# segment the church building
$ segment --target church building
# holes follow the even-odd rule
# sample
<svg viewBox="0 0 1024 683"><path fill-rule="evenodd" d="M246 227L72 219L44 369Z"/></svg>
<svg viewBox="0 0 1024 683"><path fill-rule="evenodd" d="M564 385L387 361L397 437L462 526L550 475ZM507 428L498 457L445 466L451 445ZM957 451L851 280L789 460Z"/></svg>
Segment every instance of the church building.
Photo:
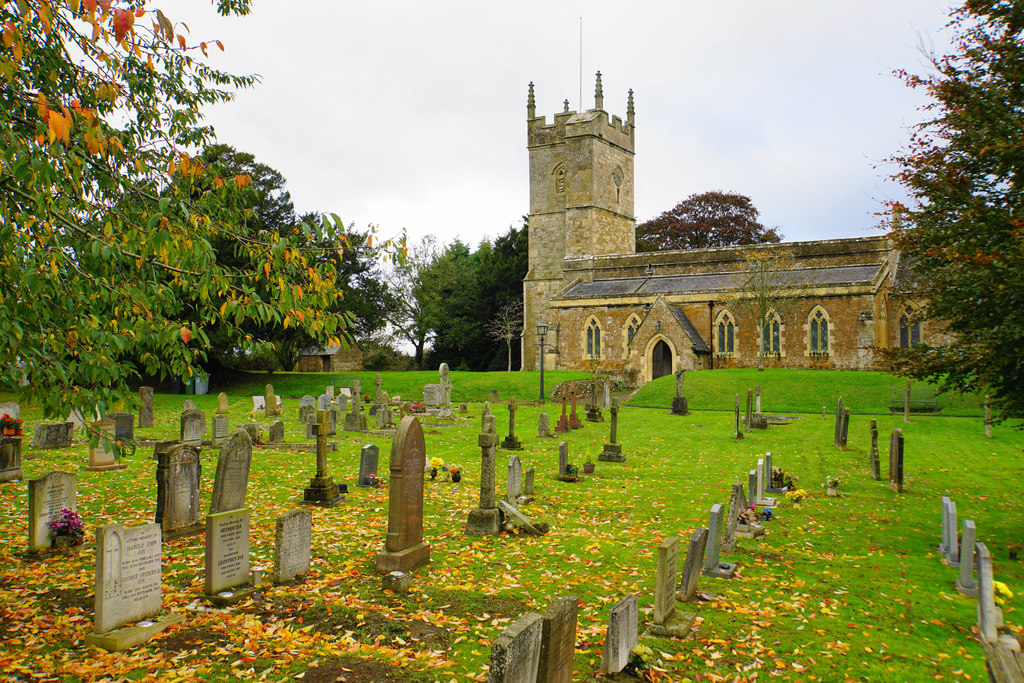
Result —
<svg viewBox="0 0 1024 683"><path fill-rule="evenodd" d="M540 370L541 354L538 324L545 324L544 369L599 370L645 382L675 371L758 366L759 348L764 350L764 367L885 370L874 350L881 348L907 346L942 336L919 319L919 304L892 296L893 285L908 274L890 240L885 235L750 246L635 253L634 178L635 128L633 91L629 91L624 119L605 112L601 80L598 72L594 107L582 113L569 110L568 100L552 122L536 114L533 83L528 87L527 120L530 183L529 236L529 269L524 281L523 369ZM760 328L745 307L738 287L746 272L749 250L786 250L793 256L791 280L802 284Z"/></svg>

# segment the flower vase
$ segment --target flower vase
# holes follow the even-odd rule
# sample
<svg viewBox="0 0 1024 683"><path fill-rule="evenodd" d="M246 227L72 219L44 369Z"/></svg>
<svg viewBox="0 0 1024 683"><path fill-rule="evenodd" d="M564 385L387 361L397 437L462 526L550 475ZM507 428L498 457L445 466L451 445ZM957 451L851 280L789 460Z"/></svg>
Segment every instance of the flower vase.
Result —
<svg viewBox="0 0 1024 683"><path fill-rule="evenodd" d="M462 480L462 476L460 472L456 472L451 474L451 479L453 483L458 483Z"/></svg>
<svg viewBox="0 0 1024 683"><path fill-rule="evenodd" d="M430 471L430 476L432 480L437 478L438 471L436 467L432 467Z"/></svg>
<svg viewBox="0 0 1024 683"><path fill-rule="evenodd" d="M593 474L595 470L595 463L584 463L583 468L585 474Z"/></svg>
<svg viewBox="0 0 1024 683"><path fill-rule="evenodd" d="M16 429L12 427L2 427L2 436L14 436L16 433Z"/></svg>
<svg viewBox="0 0 1024 683"><path fill-rule="evenodd" d="M827 495L833 497L839 496L838 495L838 491L836 487L828 487L827 490Z"/></svg>

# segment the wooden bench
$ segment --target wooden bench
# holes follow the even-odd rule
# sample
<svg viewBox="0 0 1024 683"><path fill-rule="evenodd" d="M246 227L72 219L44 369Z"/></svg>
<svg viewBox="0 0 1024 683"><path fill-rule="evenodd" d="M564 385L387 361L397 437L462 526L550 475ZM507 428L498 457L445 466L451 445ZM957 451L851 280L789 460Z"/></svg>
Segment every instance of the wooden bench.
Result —
<svg viewBox="0 0 1024 683"><path fill-rule="evenodd" d="M910 394L910 412L939 412L941 409L939 405L938 397L934 390L927 387L911 387ZM894 413L903 412L906 394L906 386L891 388L891 398L890 411Z"/></svg>

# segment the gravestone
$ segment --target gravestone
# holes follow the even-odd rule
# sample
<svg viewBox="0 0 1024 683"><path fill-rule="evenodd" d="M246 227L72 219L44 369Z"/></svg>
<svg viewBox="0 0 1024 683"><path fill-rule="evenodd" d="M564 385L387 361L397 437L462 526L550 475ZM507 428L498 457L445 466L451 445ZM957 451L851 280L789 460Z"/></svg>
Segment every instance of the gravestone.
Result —
<svg viewBox="0 0 1024 683"><path fill-rule="evenodd" d="M375 393L374 398L376 404L382 403L383 385L383 380L381 374L377 373L374 380L375 389Z"/></svg>
<svg viewBox="0 0 1024 683"><path fill-rule="evenodd" d="M618 399L614 399L610 411L611 415L610 426L610 435L609 442L605 444L602 451L598 457L598 461L615 462L625 462L625 458L621 449L621 444L617 443L617 425L619 410Z"/></svg>
<svg viewBox="0 0 1024 683"><path fill-rule="evenodd" d="M388 527L385 550L377 555L375 564L377 572L408 571L429 562L431 546L423 540L423 475L426 459L426 449L423 432L419 422L414 416L404 417L399 425L391 448L388 521Z"/></svg>
<svg viewBox="0 0 1024 683"><path fill-rule="evenodd" d="M262 396L252 396L253 406L251 413L265 412L265 397L261 395Z"/></svg>
<svg viewBox="0 0 1024 683"><path fill-rule="evenodd" d="M945 504L945 523L944 530L945 536L943 545L946 564L951 567L955 568L959 567L960 560L959 555L958 529L957 518L956 503L948 498L944 498Z"/></svg>
<svg viewBox="0 0 1024 683"><path fill-rule="evenodd" d="M216 413L219 414L225 415L229 413L230 406L229 405L229 398L226 393L222 392L218 394L217 401Z"/></svg>
<svg viewBox="0 0 1024 683"><path fill-rule="evenodd" d="M441 408L438 414L438 418L443 419L454 419L454 415L451 408L451 403L452 383L447 363L442 363L439 368L439 375L441 391Z"/></svg>
<svg viewBox="0 0 1024 683"><path fill-rule="evenodd" d="M537 437L550 437L550 425L548 412L543 412L538 415L538 422Z"/></svg>
<svg viewBox="0 0 1024 683"><path fill-rule="evenodd" d="M541 642L537 675L535 680L550 683L571 683L574 671L574 660L579 599L575 596L552 598L549 608L543 616Z"/></svg>
<svg viewBox="0 0 1024 683"><path fill-rule="evenodd" d="M484 415L482 432L478 437L478 444L481 450L481 468L479 506L471 511L463 534L473 536L498 534L500 527L500 515L496 505L495 485L496 473L495 453L498 439L495 429L495 417L488 415Z"/></svg>
<svg viewBox="0 0 1024 683"><path fill-rule="evenodd" d="M157 505L155 522L160 525L163 539L169 540L202 533L204 526L201 508L202 502L200 493L201 465L198 449L193 446L178 443L174 441L162 441L157 444L154 450L157 460Z"/></svg>
<svg viewBox="0 0 1024 683"><path fill-rule="evenodd" d="M840 430L839 439L839 446L840 450L845 451L847 446L848 433L850 414L849 408L844 408Z"/></svg>
<svg viewBox="0 0 1024 683"><path fill-rule="evenodd" d="M709 514L708 543L705 552L702 573L711 577L727 579L732 578L735 573L737 566L733 563L720 562L719 555L724 511L721 503L716 503L711 506Z"/></svg>
<svg viewBox="0 0 1024 683"><path fill-rule="evenodd" d="M738 482L732 485L725 525L725 530L722 545L722 552L731 554L735 552L736 548L736 538L739 515L746 507L746 501L743 489L743 484Z"/></svg>
<svg viewBox="0 0 1024 683"><path fill-rule="evenodd" d="M684 637L692 627L696 615L688 612L678 612L675 607L677 597L676 584L678 573L678 557L679 541L678 537L671 537L658 546L653 619L644 634L669 637Z"/></svg>
<svg viewBox="0 0 1024 683"><path fill-rule="evenodd" d="M44 450L66 448L72 446L74 427L71 422L62 422L58 423L42 423L35 426L31 448L35 450Z"/></svg>
<svg viewBox="0 0 1024 683"><path fill-rule="evenodd" d="M522 496L532 501L534 495L535 475L535 468L532 466L525 470L523 478Z"/></svg>
<svg viewBox="0 0 1024 683"><path fill-rule="evenodd" d="M681 394L685 376L685 370L680 368L675 372L676 380L676 393L671 405L671 414L676 415L688 415L688 406L687 399Z"/></svg>
<svg viewBox="0 0 1024 683"><path fill-rule="evenodd" d="M375 485L371 481L371 477L376 478L378 466L379 454L379 448L373 444L367 444L362 447L360 453L360 465L357 486L362 487L372 487Z"/></svg>
<svg viewBox="0 0 1024 683"><path fill-rule="evenodd" d="M298 420L300 424L306 424L315 418L316 407L315 409L316 399L310 395L304 395L300 400L298 415ZM328 397L328 405L330 400Z"/></svg>
<svg viewBox="0 0 1024 683"><path fill-rule="evenodd" d="M835 416L834 435L834 445L838 448L843 416L844 415L843 398L840 396L837 403L837 408Z"/></svg>
<svg viewBox="0 0 1024 683"><path fill-rule="evenodd" d="M424 397L423 402L427 407L439 406L443 398L442 388L440 384L428 384L424 386Z"/></svg>
<svg viewBox="0 0 1024 683"><path fill-rule="evenodd" d="M740 440L744 438L743 433L740 428L740 409L739 394L735 394L734 421L734 439Z"/></svg>
<svg viewBox="0 0 1024 683"><path fill-rule="evenodd" d="M609 615L609 623L599 671L604 674L619 673L628 663L632 649L638 645L638 626L639 604L637 595L628 595L611 608Z"/></svg>
<svg viewBox="0 0 1024 683"><path fill-rule="evenodd" d="M268 429L268 444L277 444L284 443L285 437L284 423L280 420L275 420L270 425Z"/></svg>
<svg viewBox="0 0 1024 683"><path fill-rule="evenodd" d="M392 411L389 406L384 405L379 407L376 416L378 430L393 429L395 425Z"/></svg>
<svg viewBox="0 0 1024 683"><path fill-rule="evenodd" d="M516 402L514 397L509 402L508 406L509 412L509 432L507 436L501 443L501 448L508 450L522 450L522 444L520 440L515 437L515 424Z"/></svg>
<svg viewBox="0 0 1024 683"><path fill-rule="evenodd" d="M558 453L559 457L558 474L559 477L565 474L569 463L568 454L568 446L567 442L563 441L559 445L559 449Z"/></svg>
<svg viewBox="0 0 1024 683"><path fill-rule="evenodd" d="M775 498L771 498L766 495L767 483L768 475L765 460L762 458L758 460L756 471L756 494L753 501L755 505L763 507L774 507L777 502Z"/></svg>
<svg viewBox="0 0 1024 683"><path fill-rule="evenodd" d="M586 420L593 422L603 422L603 417L598 402L597 378L596 375L592 376L591 399L586 415Z"/></svg>
<svg viewBox="0 0 1024 683"><path fill-rule="evenodd" d="M327 436L332 436L337 434L337 426L339 415L336 404L330 404L324 412L327 414ZM366 418L360 412L359 416L361 419L364 426ZM314 423L318 418L314 414ZM309 435L315 438L315 434Z"/></svg>
<svg viewBox="0 0 1024 683"><path fill-rule="evenodd" d="M984 420L985 436L990 439L993 437L992 430L992 424L991 411L988 394L985 396L984 411Z"/></svg>
<svg viewBox="0 0 1024 683"><path fill-rule="evenodd" d="M256 443L259 438L259 426L255 423L249 423L241 424L238 428L246 432L252 443Z"/></svg>
<svg viewBox="0 0 1024 683"><path fill-rule="evenodd" d="M242 508L209 514L206 519L205 566L205 596L216 596L223 591L231 591L249 584L250 510Z"/></svg>
<svg viewBox="0 0 1024 683"><path fill-rule="evenodd" d="M566 433L570 431L570 429L567 412L567 395L563 388L561 403L562 403L562 407L561 416L556 424L554 431L557 433Z"/></svg>
<svg viewBox="0 0 1024 683"><path fill-rule="evenodd" d="M611 399L611 380L608 378L606 378L603 384L603 398L602 407L605 409L609 409L611 406L612 397Z"/></svg>
<svg viewBox="0 0 1024 683"><path fill-rule="evenodd" d="M114 431L115 426L112 420L106 419L93 423L93 427L99 433L98 438L95 433L90 435L90 446L89 451L90 463L85 469L91 471L105 471L123 469L127 468L126 464L117 463L116 441ZM92 438L97 438L96 446L92 445Z"/></svg>
<svg viewBox="0 0 1024 683"><path fill-rule="evenodd" d="M134 440L134 427L135 417L131 413L121 412L108 414L108 418L114 421L115 429L115 439L118 441Z"/></svg>
<svg viewBox="0 0 1024 683"><path fill-rule="evenodd" d="M43 476L28 481L28 552L33 553L49 548L51 544L49 522L58 518L62 508L77 511L77 474L52 471Z"/></svg>
<svg viewBox="0 0 1024 683"><path fill-rule="evenodd" d="M21 419L20 404L13 402L0 403L0 416L6 414L15 419Z"/></svg>
<svg viewBox="0 0 1024 683"><path fill-rule="evenodd" d="M344 431L367 431L367 426L366 417L362 412L360 391L357 380L353 389L352 402L350 409L345 415Z"/></svg>
<svg viewBox="0 0 1024 683"><path fill-rule="evenodd" d="M181 413L180 420L180 442L198 447L202 447L202 439L206 429L206 421L204 412L200 410L197 409L193 410L185 410Z"/></svg>
<svg viewBox="0 0 1024 683"><path fill-rule="evenodd" d="M507 468L506 491L506 500L513 505L517 505L521 494L522 472L522 466L518 455L513 454L510 460Z"/></svg>
<svg viewBox="0 0 1024 683"><path fill-rule="evenodd" d="M904 471L904 439L901 429L896 428L891 432L889 452L889 479L890 487L894 492L903 493Z"/></svg>
<svg viewBox="0 0 1024 683"><path fill-rule="evenodd" d="M569 428L573 430L582 429L582 424L577 414L576 405L577 394L575 380L570 383L570 399L571 411L568 418L568 422Z"/></svg>
<svg viewBox="0 0 1024 683"><path fill-rule="evenodd" d="M141 428L148 428L153 426L154 420L154 388L146 385L139 388L140 405L139 409L138 426Z"/></svg>
<svg viewBox="0 0 1024 683"><path fill-rule="evenodd" d="M745 432L750 432L752 428L753 414L753 394L751 389L748 389L747 392L745 418Z"/></svg>
<svg viewBox="0 0 1024 683"><path fill-rule="evenodd" d="M347 485L339 485L334 482L333 478L326 473L326 461L328 426L330 411L319 411L319 423L316 427L316 473L304 491L303 503L327 507L331 507L343 501L342 492L347 493Z"/></svg>
<svg viewBox="0 0 1024 683"><path fill-rule="evenodd" d="M490 391L490 400L489 398L490 403L495 403L495 404L499 402L499 391L492 389Z"/></svg>
<svg viewBox="0 0 1024 683"><path fill-rule="evenodd" d="M248 482L250 473L252 452L252 442L245 430L236 428L220 451L217 464L209 512L210 515L245 508Z"/></svg>
<svg viewBox="0 0 1024 683"><path fill-rule="evenodd" d="M161 571L162 547L160 526L156 524L148 524L132 527L112 524L99 527L96 531L95 609L94 630L96 634L106 634L124 625L157 615L161 608Z"/></svg>
<svg viewBox="0 0 1024 683"><path fill-rule="evenodd" d="M978 593L978 586L973 574L976 564L975 554L976 528L973 520L964 520L963 527L960 563L958 577L956 581L956 587L958 592L966 596L977 597Z"/></svg>
<svg viewBox="0 0 1024 683"><path fill-rule="evenodd" d="M975 547L978 593L977 624L978 634L983 643L995 643L998 639L998 628L1002 622L1001 610L995 605L994 580L991 556L985 544L978 542Z"/></svg>
<svg viewBox="0 0 1024 683"><path fill-rule="evenodd" d="M878 447L878 436L877 421L872 419L870 425L871 448L869 456L871 477L875 480L880 480L880 461Z"/></svg>
<svg viewBox="0 0 1024 683"><path fill-rule="evenodd" d="M690 602L695 598L697 587L703 564L708 535L708 529L699 526L693 533L689 541L686 559L684 565L678 596L679 601Z"/></svg>
<svg viewBox="0 0 1024 683"><path fill-rule="evenodd" d="M277 403L277 399L274 393L273 385L267 384L265 388L264 401L264 411L265 417L273 417L276 413Z"/></svg>
<svg viewBox="0 0 1024 683"><path fill-rule="evenodd" d="M320 395L316 400L316 410L328 410L332 402L332 398L325 393Z"/></svg>
<svg viewBox="0 0 1024 683"><path fill-rule="evenodd" d="M492 415L489 402L485 402L482 410L481 421L481 429L484 430L486 425L486 419Z"/></svg>
<svg viewBox="0 0 1024 683"><path fill-rule="evenodd" d="M492 643L488 680L492 683L532 683L537 680L543 628L543 618L535 613L527 613L507 627Z"/></svg>
<svg viewBox="0 0 1024 683"><path fill-rule="evenodd" d="M305 575L310 569L311 553L312 511L308 509L295 509L278 516L276 520L275 547L275 582L279 583L291 580L297 576Z"/></svg>
<svg viewBox="0 0 1024 683"><path fill-rule="evenodd" d="M230 431L229 426L228 415L218 413L213 416L211 420L212 430L212 445L216 447L222 447L224 443L227 439Z"/></svg>
<svg viewBox="0 0 1024 683"><path fill-rule="evenodd" d="M183 403L183 409L182 407L183 412L189 410L197 410L198 408L197 404L191 399L186 399Z"/></svg>
<svg viewBox="0 0 1024 683"><path fill-rule="evenodd" d="M761 402L761 388L759 382L755 384L755 413L759 415L762 413Z"/></svg>

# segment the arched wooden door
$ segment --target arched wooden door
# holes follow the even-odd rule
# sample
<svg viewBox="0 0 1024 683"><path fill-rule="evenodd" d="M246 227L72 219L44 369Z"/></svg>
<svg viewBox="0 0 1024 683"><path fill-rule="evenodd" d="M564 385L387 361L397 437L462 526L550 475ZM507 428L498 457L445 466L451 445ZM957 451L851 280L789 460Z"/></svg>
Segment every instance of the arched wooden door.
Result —
<svg viewBox="0 0 1024 683"><path fill-rule="evenodd" d="M672 353L667 343L663 340L659 340L653 348L651 358L652 380L672 373Z"/></svg>

